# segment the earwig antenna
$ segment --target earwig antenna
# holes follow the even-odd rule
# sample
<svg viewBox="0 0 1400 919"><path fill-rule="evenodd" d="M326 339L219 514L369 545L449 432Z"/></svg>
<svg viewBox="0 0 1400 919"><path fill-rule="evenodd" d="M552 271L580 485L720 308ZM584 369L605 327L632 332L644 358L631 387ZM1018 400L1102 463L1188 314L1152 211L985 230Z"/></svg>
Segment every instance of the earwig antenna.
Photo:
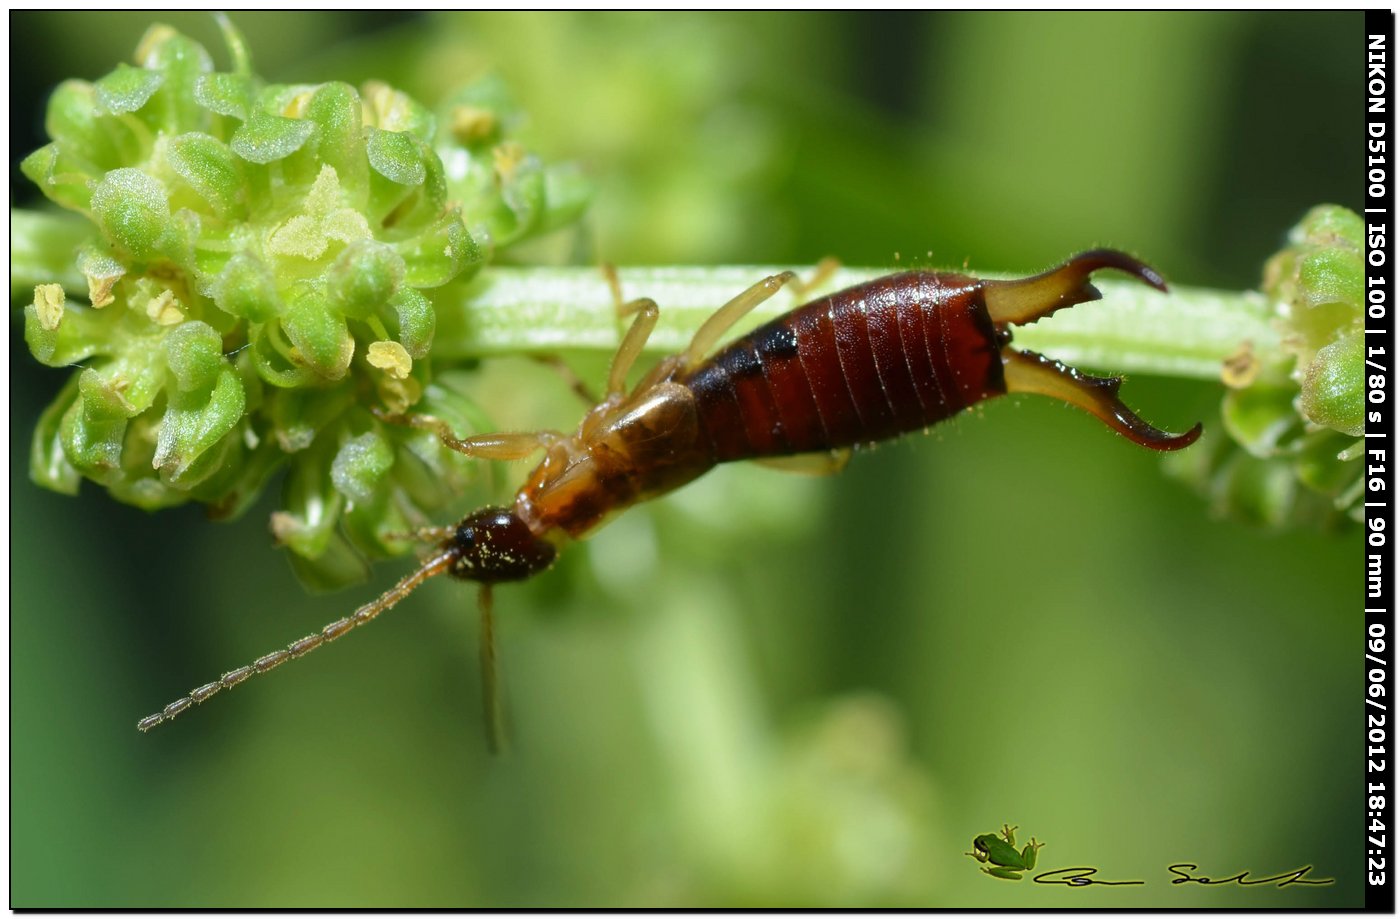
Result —
<svg viewBox="0 0 1400 919"><path fill-rule="evenodd" d="M370 621L399 602L429 578L447 571L455 557L455 550L448 549L430 558L419 568L405 577L377 599L359 608L352 614L328 624L319 631L293 642L284 649L267 654L250 664L224 674L217 680L194 689L189 694L167 705L159 712L138 721L138 730L145 732L172 719L196 704L201 704L222 690L232 688L254 675L267 673L289 660L298 658Z"/></svg>

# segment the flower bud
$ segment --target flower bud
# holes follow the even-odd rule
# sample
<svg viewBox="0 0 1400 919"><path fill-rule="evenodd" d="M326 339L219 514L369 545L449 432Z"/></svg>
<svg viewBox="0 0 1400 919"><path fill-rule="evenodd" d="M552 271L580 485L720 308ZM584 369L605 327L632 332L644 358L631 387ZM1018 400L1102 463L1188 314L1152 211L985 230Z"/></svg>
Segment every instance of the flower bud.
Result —
<svg viewBox="0 0 1400 919"><path fill-rule="evenodd" d="M215 470L209 465L192 475L191 468L201 456L231 432L242 416L245 405L244 393L236 372L224 365L218 369L210 385L187 391L171 391L169 404L161 421L156 451L151 464L168 475L172 484L187 486Z"/></svg>
<svg viewBox="0 0 1400 919"><path fill-rule="evenodd" d="M366 131L366 150L370 165L378 174L399 185L416 186L422 183L426 175L426 171L419 145L411 134L368 127Z"/></svg>
<svg viewBox="0 0 1400 919"><path fill-rule="evenodd" d="M251 113L255 92L252 78L243 74L219 73L205 73L197 79L194 86L194 98L197 103L211 112L245 121Z"/></svg>
<svg viewBox="0 0 1400 919"><path fill-rule="evenodd" d="M1353 448L1364 431L1363 226L1359 216L1344 208L1327 204L1311 210L1289 234L1289 246L1268 260L1263 287L1278 305L1284 355L1265 356L1268 361L1291 360L1290 375L1265 373L1225 395L1221 417L1234 446L1222 440L1212 449L1198 448L1194 467L1183 460L1170 463L1172 469L1210 493L1215 509L1269 525L1304 522L1327 523L1343 515L1359 521L1362 510L1360 453Z"/></svg>
<svg viewBox="0 0 1400 919"><path fill-rule="evenodd" d="M296 350L292 360L310 368L319 376L327 380L338 380L344 377L349 368L354 351L354 341L349 332L344 317L334 310L323 293L308 284L301 284L292 291L283 317L283 329Z"/></svg>
<svg viewBox="0 0 1400 919"><path fill-rule="evenodd" d="M278 315L282 307L272 273L257 257L249 253L236 253L226 264L212 290L213 300L222 311L255 323L263 323Z"/></svg>
<svg viewBox="0 0 1400 919"><path fill-rule="evenodd" d="M435 331L436 315L431 303L423 294L411 287L403 287L386 304L392 311L390 326L408 355L417 359L426 358Z"/></svg>
<svg viewBox="0 0 1400 919"><path fill-rule="evenodd" d="M468 281L491 253L579 213L586 191L576 173L550 168L513 139L522 117L495 80L459 96L454 130L439 131L435 113L385 83L266 85L253 74L243 40L226 17L220 19L234 72L218 72L205 48L168 26L154 25L142 39L135 60L90 83L69 80L55 89L45 122L52 141L24 159L20 168L52 202L91 217L96 230L76 254L91 306L61 298L47 285L25 309L25 341L38 360L53 366L84 365L43 417L31 451L31 475L39 483L71 494L80 476L99 481L115 498L152 509L197 499L220 519L238 515L279 470L288 469L287 488L273 528L303 579L323 587L364 576L366 558L409 549L391 535L429 518L476 476L476 462L443 447L429 431L377 422L369 410L436 413L465 434L486 424L467 396L469 378L428 359L440 306L468 310ZM468 227L495 234L491 248ZM453 385L437 384L444 369Z"/></svg>
<svg viewBox="0 0 1400 919"><path fill-rule="evenodd" d="M210 135L192 132L174 137L167 150L167 161L173 169L210 207L217 216L223 217L232 213L242 191L243 179L238 160L227 146Z"/></svg>
<svg viewBox="0 0 1400 919"><path fill-rule="evenodd" d="M94 84L97 104L104 114L120 114L134 112L142 109L164 82L164 74L156 71L132 67L125 64L118 64L117 69L101 78Z"/></svg>
<svg viewBox="0 0 1400 919"><path fill-rule="evenodd" d="M395 250L403 260L406 267L405 282L413 287L422 288L438 287L450 281L472 276L485 257L485 253L466 229L458 212L454 211L442 215L436 224L422 233L395 245Z"/></svg>
<svg viewBox="0 0 1400 919"><path fill-rule="evenodd" d="M343 83L327 83L317 89L307 104L305 118L317 126L317 152L321 161L336 170L342 184L353 196L351 203L357 207L364 207L364 196L367 192L368 173L361 100L353 88Z"/></svg>
<svg viewBox="0 0 1400 919"><path fill-rule="evenodd" d="M181 325L163 338L162 343L167 366L173 376L176 389L181 392L191 392L211 385L225 365L219 337L207 324L192 320Z"/></svg>
<svg viewBox="0 0 1400 919"><path fill-rule="evenodd" d="M328 275L330 293L343 313L350 318L365 319L391 298L405 278L405 262L390 246L370 240L363 240L347 246L331 266Z"/></svg>
<svg viewBox="0 0 1400 919"><path fill-rule="evenodd" d="M1319 349L1308 368L1301 388L1300 405L1309 421L1354 437L1363 436L1365 427L1363 330L1358 330Z"/></svg>
<svg viewBox="0 0 1400 919"><path fill-rule="evenodd" d="M166 26L156 25L149 29L138 47L137 58L142 67L165 77L152 100L148 116L152 125L171 133L206 129L209 120L207 114L196 98L196 87L201 76L213 70L212 59L202 45Z"/></svg>
<svg viewBox="0 0 1400 919"><path fill-rule="evenodd" d="M142 261L156 257L172 247L177 231L171 219L167 191L157 179L136 168L122 168L108 172L92 192L91 207L98 224L108 239L135 260Z"/></svg>
<svg viewBox="0 0 1400 919"><path fill-rule="evenodd" d="M58 86L50 98L45 120L45 129L55 142L70 150L80 153L91 166L92 174L98 174L121 165L112 133L98 110L98 100L95 88L92 84L76 80L68 80Z"/></svg>
<svg viewBox="0 0 1400 919"><path fill-rule="evenodd" d="M283 117L256 111L244 124L235 131L229 145L236 154L251 163L263 165L286 158L301 148L313 134L315 127L313 122Z"/></svg>
<svg viewBox="0 0 1400 919"><path fill-rule="evenodd" d="M35 151L20 162L21 172L41 189L46 197L62 206L79 211L91 210L92 190L88 174L84 171L86 164L65 153L58 144L49 144Z"/></svg>
<svg viewBox="0 0 1400 919"><path fill-rule="evenodd" d="M344 443L336 454L331 469L331 478L336 489L349 500L362 502L371 500L392 466L394 458L393 449L389 442L376 431L369 431Z"/></svg>
<svg viewBox="0 0 1400 919"><path fill-rule="evenodd" d="M133 413L118 389L94 370L88 369L81 372L78 378L78 397L65 414L60 428L65 454L71 464L86 475L101 481L119 469L123 442L128 419Z"/></svg>

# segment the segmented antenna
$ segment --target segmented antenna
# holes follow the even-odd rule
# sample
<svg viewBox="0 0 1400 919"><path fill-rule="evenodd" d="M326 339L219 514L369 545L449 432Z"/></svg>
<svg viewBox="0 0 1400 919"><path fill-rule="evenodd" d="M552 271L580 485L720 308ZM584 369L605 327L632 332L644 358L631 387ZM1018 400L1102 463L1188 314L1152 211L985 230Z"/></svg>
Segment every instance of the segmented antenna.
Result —
<svg viewBox="0 0 1400 919"><path fill-rule="evenodd" d="M328 624L319 631L291 643L284 649L267 654L250 664L224 674L217 680L194 689L187 695L167 705L159 712L141 719L137 725L138 730L145 732L172 719L196 704L201 704L222 690L233 688L253 675L267 673L289 660L298 658L368 622L392 607L429 578L447 571L455 556L455 550L448 549L428 559L420 568L406 576L377 599L359 608L352 614Z"/></svg>

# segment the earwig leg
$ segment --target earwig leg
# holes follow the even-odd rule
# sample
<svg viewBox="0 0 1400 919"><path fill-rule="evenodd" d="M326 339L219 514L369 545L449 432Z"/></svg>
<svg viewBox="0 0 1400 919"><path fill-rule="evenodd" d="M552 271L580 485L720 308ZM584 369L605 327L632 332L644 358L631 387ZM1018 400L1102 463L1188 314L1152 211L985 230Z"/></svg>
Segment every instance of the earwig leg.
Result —
<svg viewBox="0 0 1400 919"><path fill-rule="evenodd" d="M793 272L787 271L769 277L755 284L728 302L707 319L695 334L683 357L683 368L691 371L702 363L708 353L726 332L749 312L778 292L784 284L794 281L796 276Z"/></svg>
<svg viewBox="0 0 1400 919"><path fill-rule="evenodd" d="M465 438L456 438L447 422L428 414L399 415L375 409L374 414L383 421L435 432L445 446L470 456L485 459L507 461L525 459L537 451L547 449L562 437L558 432L550 431L524 432L504 432L469 436Z"/></svg>
<svg viewBox="0 0 1400 919"><path fill-rule="evenodd" d="M799 278L791 282L791 286L798 301L806 303L812 291L818 289L834 275L841 267L841 262L833 257L826 257L821 260L815 268L811 277L805 280Z"/></svg>
<svg viewBox="0 0 1400 919"><path fill-rule="evenodd" d="M609 263L602 263L601 270L609 286L614 303L615 312L618 319L624 319L649 307L656 308L655 301L649 298L639 298L629 301L625 301L623 296L620 279L614 266Z"/></svg>
<svg viewBox="0 0 1400 919"><path fill-rule="evenodd" d="M504 745L504 736L500 705L492 590L491 584L481 584L478 595L480 618L480 644L479 649L485 723L489 748L493 754L502 752Z"/></svg>
<svg viewBox="0 0 1400 919"><path fill-rule="evenodd" d="M428 526L405 532L384 533L384 538L394 540L404 540L422 542L440 542L454 535L456 531L456 526Z"/></svg>
<svg viewBox="0 0 1400 919"><path fill-rule="evenodd" d="M625 393L627 375L644 348L658 320L659 308L653 300L644 298L619 307L635 313L635 317L615 355L609 373L606 399L621 395Z"/></svg>
<svg viewBox="0 0 1400 919"><path fill-rule="evenodd" d="M659 318L659 307L652 298L639 298L629 301L624 301L620 280L614 266L605 262L601 268L612 294L616 314L619 319L636 316L614 355L609 374L606 400L623 395L626 390L626 377L643 350Z"/></svg>
<svg viewBox="0 0 1400 919"><path fill-rule="evenodd" d="M470 436L466 438L459 439L439 429L439 437L445 445L452 449L470 456L486 459L505 461L526 459L538 451L547 449L563 436L554 431L524 432L505 432Z"/></svg>
<svg viewBox="0 0 1400 919"><path fill-rule="evenodd" d="M1008 324L1023 325L1045 317L1060 309L1084 302L1100 299L1101 294L1088 280L1090 273L1105 268L1113 268L1126 273L1163 292L1167 289L1164 281L1155 270L1125 253L1108 249L1097 249L1080 254L1056 268L1031 278L1009 281L982 281L985 302L993 322L1000 326Z"/></svg>
<svg viewBox="0 0 1400 919"><path fill-rule="evenodd" d="M623 309L625 305L620 280L616 268L613 264L605 262L600 267L611 293L617 315L620 319L625 315Z"/></svg>
<svg viewBox="0 0 1400 919"><path fill-rule="evenodd" d="M837 473L844 469L851 457L852 451L849 447L823 452L798 454L790 456L757 458L754 462L765 467L779 471L816 476L825 476Z"/></svg>
<svg viewBox="0 0 1400 919"><path fill-rule="evenodd" d="M531 355L534 360L551 368L557 372L586 405L593 406L599 401L588 386L563 359L556 355Z"/></svg>
<svg viewBox="0 0 1400 919"><path fill-rule="evenodd" d="M1170 434L1153 427L1131 411L1117 396L1121 378L1099 378L1088 375L1036 353L1007 348L1002 352L1007 392L1029 392L1053 397L1086 410L1123 435L1139 445L1161 451L1169 451L1184 448L1195 442L1202 430L1201 423L1184 434Z"/></svg>

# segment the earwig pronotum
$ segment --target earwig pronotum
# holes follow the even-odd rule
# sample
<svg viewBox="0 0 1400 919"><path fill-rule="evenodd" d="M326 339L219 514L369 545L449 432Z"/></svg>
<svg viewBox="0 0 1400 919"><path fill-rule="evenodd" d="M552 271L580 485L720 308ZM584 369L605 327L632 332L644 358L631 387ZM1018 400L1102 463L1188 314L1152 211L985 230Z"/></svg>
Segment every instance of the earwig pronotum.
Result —
<svg viewBox="0 0 1400 919"><path fill-rule="evenodd" d="M513 507L487 507L466 516L456 526L427 528L413 535L437 546L419 567L376 600L294 643L210 682L137 723L146 732L221 691L297 658L380 615L431 577L444 573L480 584L481 656L488 724L494 742L497 732L492 585L529 578L549 568L564 544L587 535L618 511L681 487L723 461L756 459L811 472L836 471L855 447L923 429L985 399L1013 392L1041 393L1084 409L1138 445L1161 451L1182 449L1198 439L1201 424L1180 435L1167 434L1140 419L1116 396L1122 379L1089 376L1031 351L1011 349L1011 326L1030 323L1070 306L1101 297L1087 279L1097 269L1116 268L1163 292L1167 287L1156 271L1124 253L1103 248L1083 253L1051 271L1019 281L987 281L953 273L914 271L886 276L808 303L761 326L711 354L720 337L746 314L796 278L791 271L767 277L733 298L703 323L684 352L664 358L629 392L624 384L658 319L658 304L645 298L624 303L614 274L610 278L619 315L634 317L612 361L604 398L590 409L572 436L553 431L456 436L445 423L426 415L380 417L433 431L452 449L485 460L521 460L541 450L545 456L518 491Z"/></svg>

